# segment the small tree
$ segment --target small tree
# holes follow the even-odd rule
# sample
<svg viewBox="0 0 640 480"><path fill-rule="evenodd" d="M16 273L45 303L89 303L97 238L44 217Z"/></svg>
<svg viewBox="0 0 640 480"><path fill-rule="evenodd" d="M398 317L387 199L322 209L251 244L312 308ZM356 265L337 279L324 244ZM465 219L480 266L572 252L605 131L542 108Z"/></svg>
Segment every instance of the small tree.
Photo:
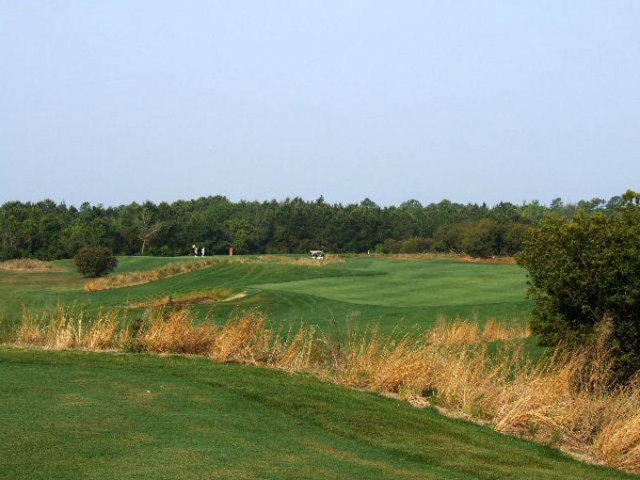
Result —
<svg viewBox="0 0 640 480"><path fill-rule="evenodd" d="M140 254L144 255L146 245L154 242L161 233L165 226L160 222L156 223L152 223L151 212L146 206L141 209L137 223L138 233L138 238L141 242L141 250Z"/></svg>
<svg viewBox="0 0 640 480"><path fill-rule="evenodd" d="M530 272L530 296L536 301L531 322L533 332L539 334L543 344L551 345L562 342L582 346L598 331L610 331L609 345L614 357L615 369L619 379L625 380L640 369L640 194L628 191L611 214L578 212L572 220L555 214L542 221L539 229L533 231L516 259Z"/></svg>
<svg viewBox="0 0 640 480"><path fill-rule="evenodd" d="M93 246L86 246L80 250L74 258L74 262L81 274L86 277L98 277L114 270L117 265L117 260L113 253L109 248Z"/></svg>

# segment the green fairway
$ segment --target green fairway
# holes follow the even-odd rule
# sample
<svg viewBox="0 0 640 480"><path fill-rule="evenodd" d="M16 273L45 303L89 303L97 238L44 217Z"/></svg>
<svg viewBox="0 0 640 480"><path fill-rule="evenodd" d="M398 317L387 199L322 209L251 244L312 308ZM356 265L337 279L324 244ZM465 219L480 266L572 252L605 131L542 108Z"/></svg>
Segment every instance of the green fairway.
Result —
<svg viewBox="0 0 640 480"><path fill-rule="evenodd" d="M443 417L432 409L418 409L402 402L325 383L304 375L291 375L272 370L228 364L217 364L198 358L70 352L48 352L0 349L0 478L5 479L303 479L503 479L610 479L637 478L620 472L578 463L550 448L492 432L489 428Z"/></svg>
<svg viewBox="0 0 640 480"><path fill-rule="evenodd" d="M408 307L426 306L433 307L448 307L458 305L481 305L503 303L516 303L523 300L522 286L525 280L524 271L511 265L493 265L473 264L443 260L418 261L414 260L362 260L352 261L352 266L374 274L358 278L356 282L351 278L327 278L296 281L263 285L263 288L310 294L325 298L357 304Z"/></svg>
<svg viewBox="0 0 640 480"><path fill-rule="evenodd" d="M387 331L399 324L429 326L442 314L450 318L476 316L481 320L492 317L508 322L521 322L526 320L530 307L529 301L525 299L526 283L524 271L516 265L474 264L451 260L400 260L359 257L319 267L284 264L266 260L254 260L249 263L220 263L205 269L179 275L147 284L94 292L83 291L84 280L75 273L69 261L59 262L68 270L64 272L34 273L0 272L0 313L9 326L18 320L24 307L38 310L58 304L71 305L85 309L89 314L101 308L123 306L155 298L222 287L246 293L245 297L230 302L193 306L196 312L223 323L236 309L257 308L269 314L274 321L314 323L327 328L332 318L341 323L347 319L359 325L379 324ZM120 259L117 273L157 268L171 261L196 261L192 258L125 257Z"/></svg>

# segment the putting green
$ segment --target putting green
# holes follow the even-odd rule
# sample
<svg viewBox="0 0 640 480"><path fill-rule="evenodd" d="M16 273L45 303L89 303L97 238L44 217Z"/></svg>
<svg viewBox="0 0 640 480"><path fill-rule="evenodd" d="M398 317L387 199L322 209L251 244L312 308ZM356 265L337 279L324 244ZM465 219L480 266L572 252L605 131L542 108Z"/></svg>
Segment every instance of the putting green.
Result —
<svg viewBox="0 0 640 480"><path fill-rule="evenodd" d="M259 285L260 289L285 291L307 294L357 304L405 307L428 306L479 305L503 303L521 302L524 297L526 278L525 271L518 266L494 264L477 264L446 260L421 260L355 259L350 266L371 275L351 277L319 278Z"/></svg>

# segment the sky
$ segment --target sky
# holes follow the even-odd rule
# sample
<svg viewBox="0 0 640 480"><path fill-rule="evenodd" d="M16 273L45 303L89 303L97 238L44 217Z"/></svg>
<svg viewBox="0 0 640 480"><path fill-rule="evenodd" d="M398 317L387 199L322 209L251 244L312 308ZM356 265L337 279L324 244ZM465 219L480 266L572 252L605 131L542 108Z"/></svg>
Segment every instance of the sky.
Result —
<svg viewBox="0 0 640 480"><path fill-rule="evenodd" d="M216 195L249 200L294 197L349 203L369 197L383 206L413 198L427 204L447 198L459 202L540 201L608 198L629 188L640 189L640 1L591 0L364 1L213 1L46 1L0 0L0 202L51 199L77 205L85 201L114 205L138 201L170 201Z"/></svg>

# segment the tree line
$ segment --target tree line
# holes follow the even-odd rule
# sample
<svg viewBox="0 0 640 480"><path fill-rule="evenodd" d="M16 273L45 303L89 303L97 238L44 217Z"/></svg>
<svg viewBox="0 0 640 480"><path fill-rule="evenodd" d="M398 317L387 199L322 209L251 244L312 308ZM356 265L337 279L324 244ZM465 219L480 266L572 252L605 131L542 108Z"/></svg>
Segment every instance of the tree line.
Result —
<svg viewBox="0 0 640 480"><path fill-rule="evenodd" d="M578 212L611 212L620 201L620 197L565 203L557 199L547 206L535 201L518 204L503 202L491 207L484 204L461 204L446 200L425 205L416 200L409 200L397 206L379 206L368 198L357 204L330 204L321 197L313 202L295 198L282 201L245 201L233 202L223 196L210 196L193 200L155 203L149 201L118 206L93 205L85 203L78 207L48 200L37 202L7 202L0 207L0 259L26 257L46 260L73 257L86 245L107 247L117 254L171 256L191 254L194 244L212 254L226 253L231 246L239 254L274 253L302 253L312 249L341 253L415 253L435 251L464 253L477 256L512 255L519 251L531 228L552 212L570 219Z"/></svg>

